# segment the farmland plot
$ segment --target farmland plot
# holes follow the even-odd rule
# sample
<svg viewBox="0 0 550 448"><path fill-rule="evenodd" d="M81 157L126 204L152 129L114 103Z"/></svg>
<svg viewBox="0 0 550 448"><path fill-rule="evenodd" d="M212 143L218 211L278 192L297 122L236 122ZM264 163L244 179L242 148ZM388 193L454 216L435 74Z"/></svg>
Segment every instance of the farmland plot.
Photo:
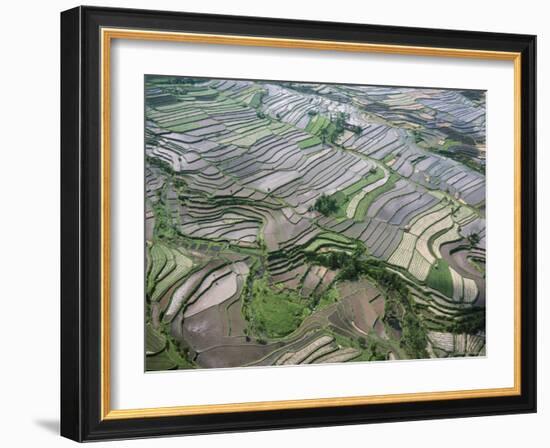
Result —
<svg viewBox="0 0 550 448"><path fill-rule="evenodd" d="M315 364L483 355L485 350L485 93L456 90L197 78L147 75L145 79L145 353L147 370Z"/></svg>

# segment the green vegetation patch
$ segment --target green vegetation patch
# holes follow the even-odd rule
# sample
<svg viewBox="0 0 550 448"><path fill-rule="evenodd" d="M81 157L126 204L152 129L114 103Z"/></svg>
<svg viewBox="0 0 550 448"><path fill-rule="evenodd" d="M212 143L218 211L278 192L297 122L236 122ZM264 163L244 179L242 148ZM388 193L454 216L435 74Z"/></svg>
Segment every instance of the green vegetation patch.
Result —
<svg viewBox="0 0 550 448"><path fill-rule="evenodd" d="M330 120L326 117L322 115L314 115L310 120L305 130L310 133L316 135L320 135L323 129L329 127L331 124Z"/></svg>
<svg viewBox="0 0 550 448"><path fill-rule="evenodd" d="M348 238L340 234L329 232L325 232L320 234L304 248L304 252L316 252L319 248L327 246L332 246L336 248L351 249L355 249L355 244Z"/></svg>
<svg viewBox="0 0 550 448"><path fill-rule="evenodd" d="M154 354L161 352L166 346L166 339L162 333L154 328L153 328L151 324L147 324L146 327L145 339L146 351L147 353Z"/></svg>
<svg viewBox="0 0 550 448"><path fill-rule="evenodd" d="M146 356L146 371L170 370L178 369L177 363L170 357L166 351L162 351L161 353L154 355L150 356Z"/></svg>
<svg viewBox="0 0 550 448"><path fill-rule="evenodd" d="M454 146L458 146L463 144L462 142L455 140L451 138L446 138L443 144L440 148L440 149L445 151L450 149Z"/></svg>
<svg viewBox="0 0 550 448"><path fill-rule="evenodd" d="M391 190L399 178L398 174L392 173L388 179L385 184L368 193L359 203L356 210L354 218L355 220L362 221L365 217L369 207L380 195Z"/></svg>
<svg viewBox="0 0 550 448"><path fill-rule="evenodd" d="M429 274L426 280L427 285L434 289L439 291L448 297L452 297L453 293L453 286L452 279L448 264L444 259L438 259L435 264L431 268Z"/></svg>
<svg viewBox="0 0 550 448"><path fill-rule="evenodd" d="M339 280L356 280L362 275L367 273L368 265L364 258L366 254L366 249L362 246L357 245L350 251L334 251L323 253L305 253L306 257L310 263L326 267L333 270L339 270L337 278Z"/></svg>
<svg viewBox="0 0 550 448"><path fill-rule="evenodd" d="M167 260L167 255L165 251L165 247L160 244L155 244L147 248L150 255L150 262L148 268L149 271L147 279L147 295L150 296L154 287L156 278L164 268L166 264Z"/></svg>
<svg viewBox="0 0 550 448"><path fill-rule="evenodd" d="M151 324L147 324L146 329L146 342L147 354L145 362L147 371L169 370L182 369L191 369L197 367L190 358L188 349L182 345L180 341L174 339L170 333L170 326L163 324L157 329L153 328ZM150 353L149 348L151 345L158 349L162 343L164 343L162 350L153 354Z"/></svg>
<svg viewBox="0 0 550 448"><path fill-rule="evenodd" d="M363 188L373 183L378 181L384 177L384 172L381 168L376 168L370 172L369 175L363 178L357 182L342 190L342 193L347 196L351 196L358 192Z"/></svg>
<svg viewBox="0 0 550 448"><path fill-rule="evenodd" d="M318 137L314 136L307 139L301 141L297 143L300 149L306 149L317 145L321 143L321 141Z"/></svg>
<svg viewBox="0 0 550 448"><path fill-rule="evenodd" d="M281 338L291 333L298 328L305 317L311 313L305 300L297 293L293 291L279 290L270 286L266 276L253 281L251 289L251 297L247 305L246 313L250 324L256 334L260 335L264 335L270 338Z"/></svg>
<svg viewBox="0 0 550 448"><path fill-rule="evenodd" d="M264 95L265 97L266 91L261 90L263 91L261 91L254 93L254 94L250 100L249 105L250 106L254 108L258 108L261 104L261 101L263 97Z"/></svg>
<svg viewBox="0 0 550 448"><path fill-rule="evenodd" d="M345 128L347 119L350 117L348 115L340 111L337 115L335 120L333 121L325 116L318 114L313 116L310 120L305 130L310 133L320 138L323 143L328 141L334 143L340 134L342 134Z"/></svg>
<svg viewBox="0 0 550 448"><path fill-rule="evenodd" d="M273 134L271 132L269 129L264 128L257 131L244 136L238 139L233 140L229 143L239 146L249 147L256 143L260 139Z"/></svg>
<svg viewBox="0 0 550 448"><path fill-rule="evenodd" d="M344 192L345 191L338 191L332 195L331 196L336 202L336 204L338 208L335 214L338 216L345 216L346 209L350 199L349 198Z"/></svg>
<svg viewBox="0 0 550 448"><path fill-rule="evenodd" d="M183 356L179 351L174 342L168 339L168 345L163 351L157 354L146 356L146 371L166 370L185 369L194 368L194 365Z"/></svg>
<svg viewBox="0 0 550 448"><path fill-rule="evenodd" d="M485 308L478 307L474 307L471 311L464 314L460 319L456 319L450 327L449 330L450 331L457 334L461 334L465 333L470 334L476 334L481 331L485 331L486 323L486 313Z"/></svg>
<svg viewBox="0 0 550 448"><path fill-rule="evenodd" d="M407 354L409 356L414 359L428 358L428 354L426 350L427 342L427 336L424 328L421 324L417 316L409 311L406 313L402 322L402 328L403 330L401 340L401 345Z"/></svg>
<svg viewBox="0 0 550 448"><path fill-rule="evenodd" d="M195 122L190 122L176 125L172 125L164 126L166 128L175 132L185 132L194 130L199 129L204 126L197 121L193 121Z"/></svg>
<svg viewBox="0 0 550 448"><path fill-rule="evenodd" d="M154 204L152 208L155 216L155 222L153 234L154 234L154 240L164 239L169 240L176 238L177 234L176 223L174 223L171 212L169 208L162 199Z"/></svg>
<svg viewBox="0 0 550 448"><path fill-rule="evenodd" d="M151 301L157 301L175 284L187 274L191 268L193 264L191 260L176 250L171 250L174 257L175 265L173 269L166 275L160 279L156 279L159 281L155 285L154 289L151 294Z"/></svg>
<svg viewBox="0 0 550 448"><path fill-rule="evenodd" d="M273 131L274 134L279 135L292 129L294 129L292 126L286 123L277 121L271 121L271 123L266 127Z"/></svg>
<svg viewBox="0 0 550 448"><path fill-rule="evenodd" d="M383 170L379 168L375 168L368 176L363 178L351 185L340 191L338 191L330 196L330 197L336 201L337 210L330 214L338 218L345 218L348 206L354 195L358 193L363 188L383 178L385 174Z"/></svg>
<svg viewBox="0 0 550 448"><path fill-rule="evenodd" d="M332 286L320 296L315 306L315 311L318 311L332 305L336 303L340 300L340 293L336 287Z"/></svg>
<svg viewBox="0 0 550 448"><path fill-rule="evenodd" d="M486 272L485 264L485 260L477 257L470 256L467 258L470 264L485 278Z"/></svg>
<svg viewBox="0 0 550 448"><path fill-rule="evenodd" d="M357 338L353 338L333 330L331 333L339 347L346 348L352 348L360 351L357 357L356 357L349 361L354 362L377 361L386 360L388 355L389 351L396 350L390 344L389 342L383 341L372 333L367 336L361 336Z"/></svg>
<svg viewBox="0 0 550 448"><path fill-rule="evenodd" d="M393 160L394 160L398 157L393 153L389 153L391 154L386 155L382 160L383 163L387 164Z"/></svg>
<svg viewBox="0 0 550 448"><path fill-rule="evenodd" d="M338 202L334 195L330 196L323 194L319 197L318 197L313 207L313 209L326 216L335 215L339 208Z"/></svg>
<svg viewBox="0 0 550 448"><path fill-rule="evenodd" d="M468 154L463 151L455 151L453 147L458 146L465 144L459 141L449 138L447 138L442 146L436 148L432 148L436 153L454 160L459 162L473 170L485 175L485 166L479 163L475 158ZM471 145L476 144L472 140Z"/></svg>

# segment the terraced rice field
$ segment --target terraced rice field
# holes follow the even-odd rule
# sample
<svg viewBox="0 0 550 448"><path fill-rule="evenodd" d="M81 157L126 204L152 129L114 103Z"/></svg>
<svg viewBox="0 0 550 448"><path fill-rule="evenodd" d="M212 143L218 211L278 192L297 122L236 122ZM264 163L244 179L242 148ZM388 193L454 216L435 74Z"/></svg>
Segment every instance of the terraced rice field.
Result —
<svg viewBox="0 0 550 448"><path fill-rule="evenodd" d="M145 322L145 370L295 365L485 355L485 92L437 89L213 79L147 75L145 79Z"/></svg>

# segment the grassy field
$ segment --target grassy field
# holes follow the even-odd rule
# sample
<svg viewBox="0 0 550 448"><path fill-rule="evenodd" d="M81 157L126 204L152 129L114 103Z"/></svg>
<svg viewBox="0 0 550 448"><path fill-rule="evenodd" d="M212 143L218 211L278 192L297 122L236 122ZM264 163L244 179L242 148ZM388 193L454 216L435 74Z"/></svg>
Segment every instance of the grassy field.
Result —
<svg viewBox="0 0 550 448"><path fill-rule="evenodd" d="M378 181L383 178L385 173L382 169L376 168L374 172L371 173L366 177L362 179L358 182L350 186L343 190L342 189L343 193L349 196L353 195L363 188Z"/></svg>
<svg viewBox="0 0 550 448"><path fill-rule="evenodd" d="M298 294L294 292L284 291L270 287L266 278L260 278L253 281L251 292L252 296L248 307L247 314L249 317L249 322L257 334L263 334L269 338L280 338L289 334L297 328L303 320L309 313L309 309L305 300Z"/></svg>
<svg viewBox="0 0 550 448"><path fill-rule="evenodd" d="M366 186L378 181L384 177L384 171L379 168L376 168L376 172L372 173L353 184L340 191L338 191L331 196L336 202L338 209L334 216L341 218L345 218L349 202L352 200L353 196Z"/></svg>
<svg viewBox="0 0 550 448"><path fill-rule="evenodd" d="M445 260L439 259L431 268L427 278L426 283L432 288L437 290L441 292L448 297L452 297L453 293L453 288L452 279L448 264Z"/></svg>
<svg viewBox="0 0 550 448"><path fill-rule="evenodd" d="M307 148L315 146L321 143L321 141L318 137L314 136L313 136L309 138L298 142L298 146L302 149L307 149Z"/></svg>
<svg viewBox="0 0 550 448"><path fill-rule="evenodd" d="M397 174L392 173L385 184L369 193L360 201L357 207L356 212L354 216L355 220L362 221L365 217L369 207L374 201L377 198L382 194L392 189L399 177Z"/></svg>
<svg viewBox="0 0 550 448"><path fill-rule="evenodd" d="M330 126L333 126L329 119L322 115L315 115L310 121L306 127L306 131L312 134L316 135L320 135L322 130L325 128L330 128Z"/></svg>

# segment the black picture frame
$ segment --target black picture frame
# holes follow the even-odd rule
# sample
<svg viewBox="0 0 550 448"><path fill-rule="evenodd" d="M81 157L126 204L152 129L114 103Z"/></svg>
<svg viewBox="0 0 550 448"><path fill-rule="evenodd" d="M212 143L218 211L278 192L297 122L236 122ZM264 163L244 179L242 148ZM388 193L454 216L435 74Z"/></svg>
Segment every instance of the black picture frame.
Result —
<svg viewBox="0 0 550 448"><path fill-rule="evenodd" d="M306 427L536 412L536 84L536 36L526 35L430 29L324 22L91 7L78 7L61 13L61 347L61 435L77 441L84 441L222 432ZM101 419L101 256L99 243L101 234L101 155L100 151L101 113L100 31L102 27L295 39L318 40L510 52L521 53L521 261L521 394L512 396L364 405L155 417L108 419Z"/></svg>

